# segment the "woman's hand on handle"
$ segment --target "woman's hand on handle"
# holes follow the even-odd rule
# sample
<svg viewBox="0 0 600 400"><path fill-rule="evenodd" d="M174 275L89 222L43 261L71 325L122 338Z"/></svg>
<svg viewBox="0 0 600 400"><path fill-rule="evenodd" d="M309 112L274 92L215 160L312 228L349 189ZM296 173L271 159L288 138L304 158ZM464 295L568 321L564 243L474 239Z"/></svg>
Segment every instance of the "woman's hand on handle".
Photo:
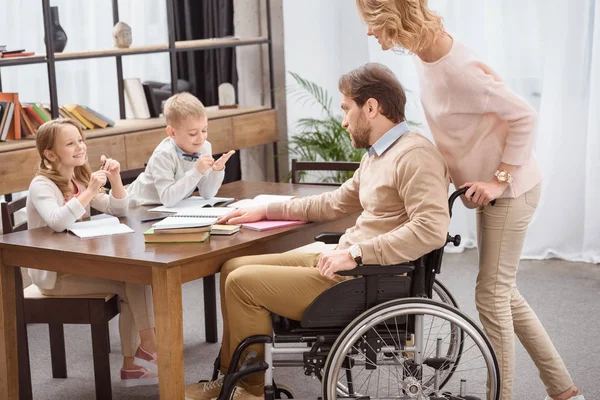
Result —
<svg viewBox="0 0 600 400"><path fill-rule="evenodd" d="M478 205L485 206L502 195L509 184L499 182L494 179L489 182L468 182L459 187L461 188L470 187L465 194L466 199L471 202Z"/></svg>

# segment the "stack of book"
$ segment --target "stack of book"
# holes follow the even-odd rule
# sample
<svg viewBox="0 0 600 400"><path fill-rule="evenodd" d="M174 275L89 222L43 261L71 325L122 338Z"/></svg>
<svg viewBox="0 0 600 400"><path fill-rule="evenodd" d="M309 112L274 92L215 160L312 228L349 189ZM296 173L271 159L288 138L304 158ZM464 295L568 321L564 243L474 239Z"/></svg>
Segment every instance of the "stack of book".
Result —
<svg viewBox="0 0 600 400"><path fill-rule="evenodd" d="M153 226L144 232L144 237L145 243L204 243L210 236L211 226L207 226L184 228L177 228L157 229Z"/></svg>
<svg viewBox="0 0 600 400"><path fill-rule="evenodd" d="M49 104L35 103L20 103L18 93L0 93L0 141L15 140L33 138L40 125L52 119L50 108ZM115 125L114 121L86 106L75 104L66 104L58 108L61 117L73 119L82 130L104 128Z"/></svg>

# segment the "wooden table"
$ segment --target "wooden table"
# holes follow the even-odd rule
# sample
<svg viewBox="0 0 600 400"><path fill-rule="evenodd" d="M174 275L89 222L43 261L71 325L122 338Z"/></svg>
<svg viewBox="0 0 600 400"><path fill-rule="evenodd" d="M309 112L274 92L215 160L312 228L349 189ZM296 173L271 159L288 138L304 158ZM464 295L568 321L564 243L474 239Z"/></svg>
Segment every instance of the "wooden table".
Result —
<svg viewBox="0 0 600 400"><path fill-rule="evenodd" d="M142 234L152 223L140 223L140 211L135 211L123 221L135 230L135 234L121 235L84 240L68 233L52 233L48 227L0 236L0 399L18 399L20 389L24 399L31 391L30 375L17 373L19 361L28 360L27 340L17 343L17 330L25 331L25 325L22 318L23 290L18 267L34 268L151 285L153 289L158 348L158 366L160 377L160 395L162 399L184 399L184 382L182 300L182 283L204 277L207 341L217 341L215 275L225 261L231 258L245 255L283 252L312 242L314 235L324 231L341 231L355 224L356 214L334 222L314 223L264 232L243 230L232 236L213 236L205 244L145 244ZM334 189L330 187L261 182L236 182L222 186L218 197L252 198L259 194L274 194L304 196L322 193Z"/></svg>

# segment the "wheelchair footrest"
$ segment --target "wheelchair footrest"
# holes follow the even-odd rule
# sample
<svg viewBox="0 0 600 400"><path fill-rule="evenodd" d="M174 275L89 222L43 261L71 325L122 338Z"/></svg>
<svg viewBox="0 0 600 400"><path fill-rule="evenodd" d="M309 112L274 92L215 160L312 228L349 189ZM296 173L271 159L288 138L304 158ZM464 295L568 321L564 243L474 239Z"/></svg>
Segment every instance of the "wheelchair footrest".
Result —
<svg viewBox="0 0 600 400"><path fill-rule="evenodd" d="M256 363L249 365L245 368L232 374L229 374L225 376L222 388L217 400L230 400L232 392L240 380L249 375L258 372L265 371L270 367L265 361L261 361Z"/></svg>

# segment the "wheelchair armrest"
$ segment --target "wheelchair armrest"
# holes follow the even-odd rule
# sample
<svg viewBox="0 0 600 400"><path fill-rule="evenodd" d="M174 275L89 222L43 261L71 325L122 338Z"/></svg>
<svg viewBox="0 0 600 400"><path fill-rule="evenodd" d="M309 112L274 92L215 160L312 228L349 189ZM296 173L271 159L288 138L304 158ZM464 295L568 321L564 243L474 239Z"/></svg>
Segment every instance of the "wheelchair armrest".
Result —
<svg viewBox="0 0 600 400"><path fill-rule="evenodd" d="M414 264L409 262L400 264L381 266L383 265L363 265L347 271L341 271L337 272L338 275L343 276L383 276L400 275L406 273L412 272L415 268Z"/></svg>
<svg viewBox="0 0 600 400"><path fill-rule="evenodd" d="M339 240L343 234L343 232L322 232L315 236L314 239L316 241L322 242L326 244L336 244L340 241Z"/></svg>

